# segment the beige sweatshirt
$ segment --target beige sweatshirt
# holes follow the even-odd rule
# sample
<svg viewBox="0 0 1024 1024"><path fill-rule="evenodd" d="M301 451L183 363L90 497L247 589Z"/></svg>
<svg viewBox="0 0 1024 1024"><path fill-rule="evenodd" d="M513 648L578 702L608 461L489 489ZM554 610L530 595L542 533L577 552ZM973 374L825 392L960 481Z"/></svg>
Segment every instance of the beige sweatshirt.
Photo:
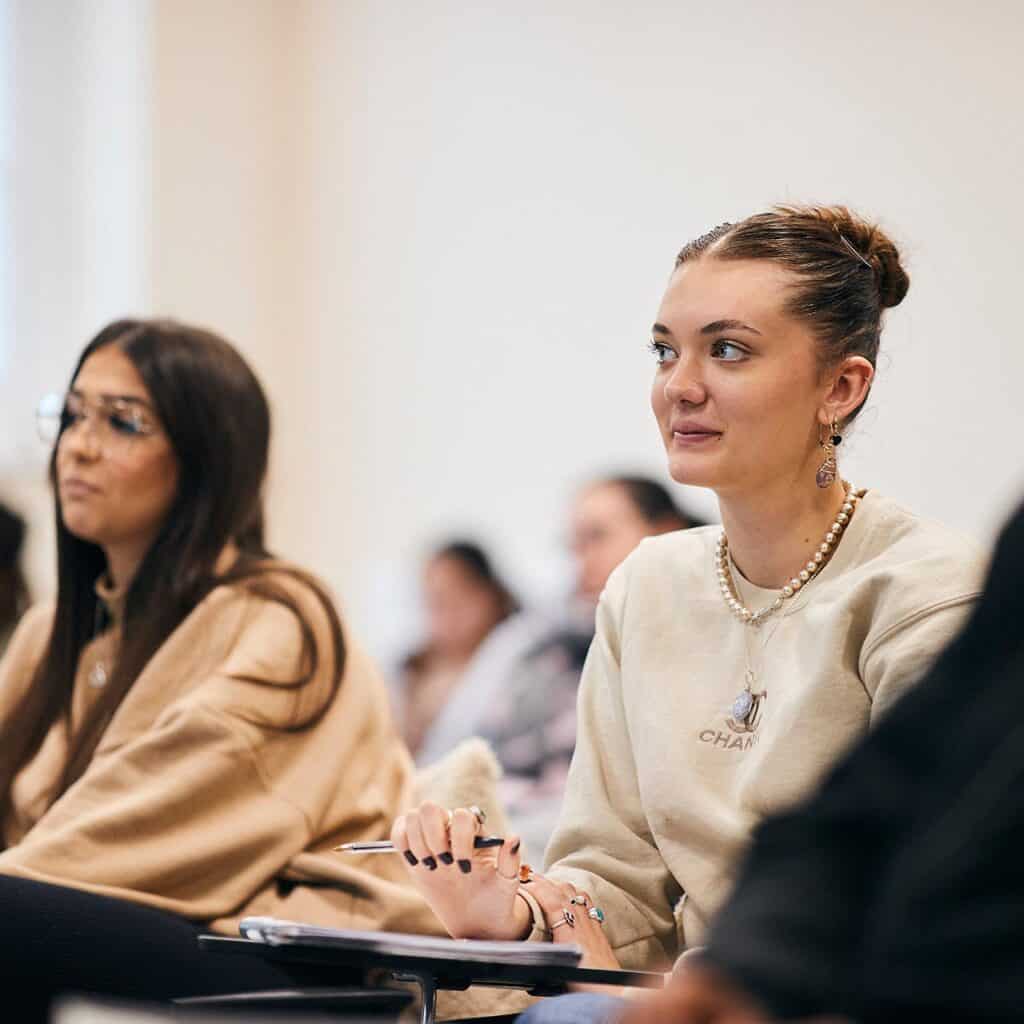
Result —
<svg viewBox="0 0 1024 1024"><path fill-rule="evenodd" d="M975 548L966 540L870 491L862 500L830 563L810 584L757 630L741 624L724 606L713 566L719 527L690 530L645 541L612 576L599 605L597 634L583 672L578 709L578 738L561 819L546 853L551 874L587 890L606 914L605 931L624 966L657 968L686 946L699 944L710 916L728 894L737 860L756 821L807 793L839 754L917 679L958 628L979 590L983 566ZM752 732L729 717L733 701L743 689L748 667L755 673L754 694L762 693ZM776 595L739 581L746 605L756 609L769 603ZM684 895L678 928L672 910Z"/></svg>
<svg viewBox="0 0 1024 1024"><path fill-rule="evenodd" d="M53 794L65 759L66 735L63 723L54 725L36 756L20 772L13 787L13 809L4 825L0 872L69 886L149 904L236 934L239 917L263 914L343 927L441 932L438 922L410 886L398 857L352 856L329 852L339 842L386 838L394 816L410 803L411 762L392 726L384 686L364 652L348 637L346 668L338 694L330 701L330 656L322 656L318 675L300 690L243 681L244 675L281 683L299 676L301 640L297 619L289 610L232 585L215 589L179 626L143 670L106 730L86 774L56 801ZM38 606L25 616L0 666L0 722L5 722L43 653L53 609ZM83 650L73 688L72 729L98 694L88 676L98 660L112 661L118 634L116 626ZM314 629L320 652L330 652L326 615L307 587L288 575L274 576L298 600ZM316 725L293 733L283 729L328 704Z"/></svg>

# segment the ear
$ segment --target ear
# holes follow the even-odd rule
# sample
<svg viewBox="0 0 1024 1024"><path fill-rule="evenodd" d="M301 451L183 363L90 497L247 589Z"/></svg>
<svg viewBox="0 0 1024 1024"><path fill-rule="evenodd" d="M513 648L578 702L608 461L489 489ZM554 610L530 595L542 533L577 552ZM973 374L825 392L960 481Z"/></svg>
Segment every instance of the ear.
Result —
<svg viewBox="0 0 1024 1024"><path fill-rule="evenodd" d="M818 415L819 422L827 428L833 420L841 424L855 411L860 407L867 398L875 372L874 368L868 360L861 356L851 356L844 360L828 374L828 384Z"/></svg>

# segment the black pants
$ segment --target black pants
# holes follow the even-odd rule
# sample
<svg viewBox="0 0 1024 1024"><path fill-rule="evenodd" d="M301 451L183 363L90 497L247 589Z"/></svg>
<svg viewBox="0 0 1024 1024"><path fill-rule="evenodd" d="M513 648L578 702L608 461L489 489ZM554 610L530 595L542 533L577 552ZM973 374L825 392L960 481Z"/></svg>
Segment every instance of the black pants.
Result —
<svg viewBox="0 0 1024 1024"><path fill-rule="evenodd" d="M0 998L4 1006L19 1011L8 1019L33 1024L46 1021L50 1000L63 993L74 992L159 1001L180 997L288 987L317 979L260 959L200 951L196 937L206 929L181 917L138 904L53 885L0 875Z"/></svg>

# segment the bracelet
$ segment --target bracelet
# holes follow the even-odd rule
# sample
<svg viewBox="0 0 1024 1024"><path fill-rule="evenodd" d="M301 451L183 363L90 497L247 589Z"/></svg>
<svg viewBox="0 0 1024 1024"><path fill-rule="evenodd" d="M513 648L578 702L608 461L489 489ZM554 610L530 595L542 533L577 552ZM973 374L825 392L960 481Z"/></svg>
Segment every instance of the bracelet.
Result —
<svg viewBox="0 0 1024 1024"><path fill-rule="evenodd" d="M527 941L537 939L550 940L553 932L548 927L543 911L536 899L521 887L516 892L516 896L520 898L526 903L531 915L532 928L530 933L527 937Z"/></svg>

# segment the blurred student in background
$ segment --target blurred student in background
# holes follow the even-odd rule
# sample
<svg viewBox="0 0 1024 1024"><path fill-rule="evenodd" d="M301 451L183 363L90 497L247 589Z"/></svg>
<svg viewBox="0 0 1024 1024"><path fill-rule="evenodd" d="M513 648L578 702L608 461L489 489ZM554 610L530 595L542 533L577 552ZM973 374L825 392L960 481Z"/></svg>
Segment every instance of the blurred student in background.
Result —
<svg viewBox="0 0 1024 1024"><path fill-rule="evenodd" d="M17 623L29 603L29 592L21 567L20 559L25 535L25 524L23 518L0 502L0 657L4 651Z"/></svg>
<svg viewBox="0 0 1024 1024"><path fill-rule="evenodd" d="M518 601L497 574L488 555L478 544L465 540L453 540L438 548L429 558L423 570L422 591L426 620L426 639L423 645L404 660L399 674L396 713L404 739L420 764L429 764L445 754L460 739L473 733L462 725L476 720L476 677L489 675L493 661L508 642L496 628L519 611Z"/></svg>
<svg viewBox="0 0 1024 1024"><path fill-rule="evenodd" d="M84 348L66 395L41 408L40 424L54 444L51 466L57 523L58 596L25 614L0 665L0 946L3 952L5 999L23 1009L20 1021L43 1020L50 994L71 990L156 998L288 985L289 975L267 963L201 954L195 936L210 929L236 934L240 917L258 913L340 926L414 931L432 928L433 918L399 873L398 857L342 859L329 851L338 842L380 838L407 794L412 765L393 728L382 680L340 623L331 601L314 577L273 557L263 544L263 490L270 434L269 403L252 371L230 344L208 332L168 321L125 321L108 325Z"/></svg>
<svg viewBox="0 0 1024 1024"><path fill-rule="evenodd" d="M679 508L665 486L642 476L621 475L595 479L577 493L570 513L571 549L575 564L575 581L571 600L562 621L553 622L542 637L511 666L487 707L477 732L490 742L505 773L499 789L511 822L531 856L541 856L557 821L576 738L576 699L581 672L595 629L595 608L610 574L644 538L704 524Z"/></svg>

